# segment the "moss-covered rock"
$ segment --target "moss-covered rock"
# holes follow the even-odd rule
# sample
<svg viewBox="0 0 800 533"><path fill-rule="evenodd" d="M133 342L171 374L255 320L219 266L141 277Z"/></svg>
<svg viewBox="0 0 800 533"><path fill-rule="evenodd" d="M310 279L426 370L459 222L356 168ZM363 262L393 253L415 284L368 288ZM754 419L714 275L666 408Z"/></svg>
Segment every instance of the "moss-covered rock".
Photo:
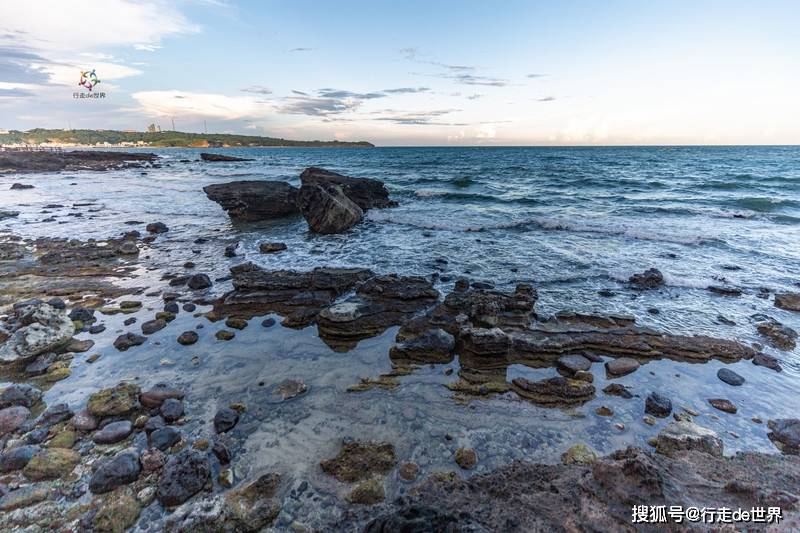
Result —
<svg viewBox="0 0 800 533"><path fill-rule="evenodd" d="M69 474L80 461L80 455L76 452L72 450L63 448L48 448L42 450L31 458L23 470L24 475L30 479L37 480L56 479Z"/></svg>
<svg viewBox="0 0 800 533"><path fill-rule="evenodd" d="M90 413L95 416L100 417L118 416L127 414L134 410L137 406L140 389L137 385L132 384L120 383L114 387L101 390L91 395L87 406Z"/></svg>

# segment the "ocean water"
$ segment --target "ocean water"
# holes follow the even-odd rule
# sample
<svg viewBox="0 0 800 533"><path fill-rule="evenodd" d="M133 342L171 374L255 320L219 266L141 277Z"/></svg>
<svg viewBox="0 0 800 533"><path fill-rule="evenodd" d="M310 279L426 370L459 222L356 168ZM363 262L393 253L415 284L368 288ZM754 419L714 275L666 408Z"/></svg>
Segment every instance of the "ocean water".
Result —
<svg viewBox="0 0 800 533"><path fill-rule="evenodd" d="M20 211L19 217L0 221L0 234L102 238L163 220L171 229L143 254L159 270L121 283L162 288L161 272L179 272L187 259L215 278L227 275L230 265L249 260L268 268L304 270L323 265L368 267L378 272L438 276L437 287L445 294L459 275L509 288L520 282L532 282L539 292L538 315L564 310L635 315L638 323L673 333L700 333L762 345L765 352L778 358L785 370L780 374L744 361L728 366L747 378L745 387L729 387L715 377L721 362L695 365L664 360L651 362L617 381L632 386L640 396L630 401L599 394L576 413L538 407L510 395L460 404L443 385L456 377L459 363L419 368L393 391L345 392L360 377L375 376L391 368L387 353L396 332L395 327L343 354L332 351L318 337L314 326L296 332L279 326L265 330L255 321L228 344L212 339L223 324L206 323L197 346L177 349L173 339L181 330L194 328L199 319L184 313L168 328L150 337L151 344L120 354L109 347L126 317L107 317L108 334L92 337L103 357L93 365L73 363L73 376L52 386L45 398L81 406L91 391L120 379L138 379L143 387L162 380L187 388L187 412L193 420L183 429L195 437L205 435L216 407L234 400L259 405L260 383L298 377L309 383L309 394L242 423L243 443L236 456L237 479L261 467L281 470L296 484L307 478L322 497L284 511L281 524L301 515L317 526L337 507L342 490L317 470L318 460L335 454L342 436L395 442L401 459L419 462L423 475L452 465L452 447L473 446L481 459L476 473L518 459L553 461L572 443L583 440L603 453L628 445L643 445L661 429L642 424L642 401L649 389L668 393L676 403L702 412L695 421L724 435L727 450L777 451L766 437L766 427L750 420L797 416L800 352L767 347L754 326L765 314L800 332L800 314L778 309L772 304L773 292L800 291L800 147L616 147L612 148L522 148L226 149L225 154L254 158L244 163L203 163L197 149L149 149L162 157L161 168L14 176L0 175L0 208ZM364 221L345 234L322 236L309 233L302 217L237 225L201 191L205 185L236 180L283 180L299 186L299 173L309 165L383 181L400 207L369 212ZM653 266L662 271L668 282L663 290L636 292L625 283L629 276ZM705 403L711 397L727 397L740 408L736 416L716 411ZM508 380L520 375L535 379L555 374L555 369L508 368ZM278 254L258 254L260 241L286 242L288 250ZM741 288L740 297L721 296L706 289L711 285ZM146 299L140 322L162 305L157 297ZM593 367L598 392L608 380L600 364ZM237 258L224 258L224 245L240 241ZM615 410L612 418L594 416L593 410L602 404ZM7 191L14 180L34 184L34 190ZM389 499L405 490L395 479L386 485ZM216 295L230 289L229 283L215 283ZM199 236L209 240L203 246L193 243ZM444 368L457 370L447 378Z"/></svg>

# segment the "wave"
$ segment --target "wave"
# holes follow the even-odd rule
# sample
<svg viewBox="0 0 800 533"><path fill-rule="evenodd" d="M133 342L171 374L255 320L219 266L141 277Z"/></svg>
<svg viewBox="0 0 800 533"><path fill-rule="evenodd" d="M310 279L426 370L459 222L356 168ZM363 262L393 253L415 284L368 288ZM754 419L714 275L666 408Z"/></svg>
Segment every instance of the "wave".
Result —
<svg viewBox="0 0 800 533"><path fill-rule="evenodd" d="M505 198L487 194L475 193L457 192L439 189L423 189L414 190L414 195L420 198L438 198L443 200L456 201L468 201L482 203L510 203L526 205L537 205L541 202L533 198L525 197L519 197Z"/></svg>
<svg viewBox="0 0 800 533"><path fill-rule="evenodd" d="M535 217L515 221L479 224L464 224L460 219L448 220L426 220L411 213L403 214L370 210L367 215L367 219L378 222L385 222L430 230L435 230L469 232L478 232L505 229L516 229L521 230L532 228L547 231L560 231L574 233L584 233L628 238L632 239L688 245L699 245L715 243L724 243L723 239L698 235L681 235L673 232L651 231L640 229L629 228L614 221L594 222L583 222L572 219L560 218Z"/></svg>
<svg viewBox="0 0 800 533"><path fill-rule="evenodd" d="M726 203L745 209L758 212L767 213L787 207L797 207L799 202L792 200L780 199L769 197L743 197L730 200Z"/></svg>

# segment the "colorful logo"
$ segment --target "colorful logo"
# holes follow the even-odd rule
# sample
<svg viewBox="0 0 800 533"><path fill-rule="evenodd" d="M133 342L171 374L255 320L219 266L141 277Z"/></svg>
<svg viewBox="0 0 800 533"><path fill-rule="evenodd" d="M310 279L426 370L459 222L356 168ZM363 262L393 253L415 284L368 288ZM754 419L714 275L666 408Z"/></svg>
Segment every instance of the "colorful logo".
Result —
<svg viewBox="0 0 800 533"><path fill-rule="evenodd" d="M100 83L101 80L99 80L94 69L90 71L81 71L80 76L80 80L78 85L86 88L90 91L92 91L93 87Z"/></svg>

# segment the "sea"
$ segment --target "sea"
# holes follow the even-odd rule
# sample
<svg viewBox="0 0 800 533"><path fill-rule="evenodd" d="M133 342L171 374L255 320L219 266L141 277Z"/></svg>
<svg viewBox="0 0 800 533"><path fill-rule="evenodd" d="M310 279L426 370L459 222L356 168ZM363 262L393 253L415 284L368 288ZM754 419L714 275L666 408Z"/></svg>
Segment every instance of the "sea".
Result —
<svg viewBox="0 0 800 533"><path fill-rule="evenodd" d="M17 210L20 216L0 220L0 234L102 239L160 220L169 226L161 252L149 254L162 271L178 271L187 260L214 277L225 277L231 265L248 260L270 269L306 270L319 266L361 266L382 273L435 276L437 289L446 294L458 277L487 282L504 291L523 281L538 290L537 315L544 317L561 310L633 315L640 325L675 334L703 334L755 344L781 362L780 373L744 361L731 365L653 361L620 381L638 390L634 401L602 395L578 410L545 409L510 395L476 400L465 406L442 384L453 380L443 371L459 364L428 366L402 378L399 389L348 393L346 386L389 369L388 352L396 327L341 354L322 344L313 327L298 331L277 326L267 335L254 323L227 344L211 337L218 326L208 324L198 345L182 353L169 341L119 354L109 347L114 335L98 340L97 349L109 353L93 365L75 365L72 378L56 384L47 394L79 405L102 382L136 376L142 383L169 380L185 383L190 414L209 417L217 403L250 397L258 381L300 377L311 387L305 399L286 406L287 416L267 414L253 425L241 463L242 476L254 468L283 468L298 480L310 479L320 491L336 491L314 466L321 457L334 455L342 438L385 438L397 443L399 454L420 464L423 474L452 465L453 446L472 446L479 454L478 472L519 459L554 461L571 443L586 442L603 453L629 445L644 446L660 429L642 423L642 400L651 389L669 394L675 404L702 413L695 421L724 435L726 450L777 451L767 438L766 420L797 415L800 384L800 351L773 348L755 331L757 322L772 318L800 332L800 314L774 307L774 292L800 291L800 146L681 147L455 147L146 149L161 156L158 168L0 176L0 210ZM302 216L256 223L235 223L201 191L205 185L240 180L281 180L298 186L301 170L311 166L383 181L398 207L370 210L361 223L342 235L311 234ZM626 282L631 275L655 267L665 275L666 284L661 290L635 291ZM724 365L747 377L745 387L729 387L715 376ZM203 150L252 159L234 163L205 163L198 158ZM710 397L727 397L740 408L735 416L715 410L706 403ZM512 365L508 375L539 379L556 371ZM277 254L259 254L258 244L265 241L286 243L288 250ZM707 289L714 286L741 290L740 296L726 296ZM302 513L325 513L323 504L309 501ZM597 417L592 410L602 405L614 410L613 418ZM122 331L121 318L108 316L109 332ZM239 242L237 258L224 257L224 246ZM8 191L15 180L35 185L32 190ZM198 319L184 313L177 320L189 329ZM397 482L388 483L389 496L406 490ZM595 364L598 391L607 379ZM222 281L212 288L219 295L231 287ZM151 287L166 284L153 277ZM199 247L198 237L212 244Z"/></svg>

